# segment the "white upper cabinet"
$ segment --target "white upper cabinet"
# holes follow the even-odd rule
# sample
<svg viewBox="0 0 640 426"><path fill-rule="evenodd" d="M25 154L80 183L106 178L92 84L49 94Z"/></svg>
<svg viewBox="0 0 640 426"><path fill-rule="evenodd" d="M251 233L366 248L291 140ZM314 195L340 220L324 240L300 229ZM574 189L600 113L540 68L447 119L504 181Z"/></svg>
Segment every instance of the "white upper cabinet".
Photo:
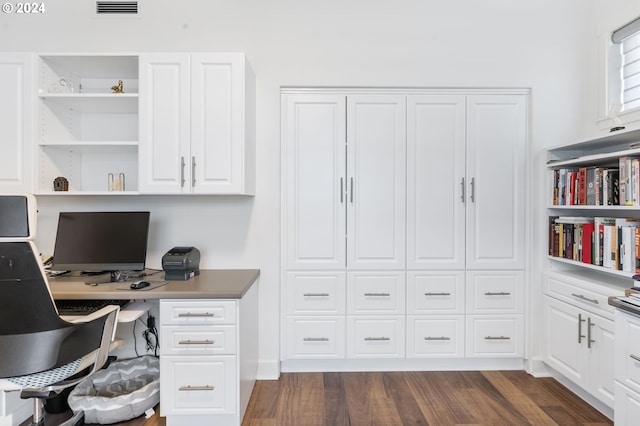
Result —
<svg viewBox="0 0 640 426"><path fill-rule="evenodd" d="M466 213L467 255L466 263L467 269L525 269L525 232L526 214L525 210L526 172L525 150L527 137L527 97L522 95L472 95L467 98L467 209Z"/></svg>
<svg viewBox="0 0 640 426"><path fill-rule="evenodd" d="M241 194L250 195L254 193L255 143L255 79L243 53L174 54L158 53L140 55L140 191L145 193Z"/></svg>
<svg viewBox="0 0 640 426"><path fill-rule="evenodd" d="M3 84L2 95L0 99L0 141L2 152L0 159L0 187L3 192L32 192L32 173L33 133L34 126L33 119L34 112L33 85L34 71L33 56L28 54L12 53L5 53L0 59L0 80Z"/></svg>
<svg viewBox="0 0 640 426"><path fill-rule="evenodd" d="M285 172L284 180L286 199L285 226L286 240L286 260L288 269L403 269L405 260L405 97L396 95L286 94L283 99L283 129Z"/></svg>
<svg viewBox="0 0 640 426"><path fill-rule="evenodd" d="M462 270L465 266L465 161L466 140L465 135L466 99L465 95L410 95L408 99L407 130L407 269L416 269Z"/></svg>

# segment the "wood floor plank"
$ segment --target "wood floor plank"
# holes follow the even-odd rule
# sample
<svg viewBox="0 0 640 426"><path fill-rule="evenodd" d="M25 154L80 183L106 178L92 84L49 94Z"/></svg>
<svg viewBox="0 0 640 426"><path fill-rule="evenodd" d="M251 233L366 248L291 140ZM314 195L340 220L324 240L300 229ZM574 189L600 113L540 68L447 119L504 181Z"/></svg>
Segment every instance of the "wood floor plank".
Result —
<svg viewBox="0 0 640 426"><path fill-rule="evenodd" d="M556 425L555 421L511 381L499 371L487 371L482 373L482 376L486 378L499 393L515 408L525 421L537 425Z"/></svg>
<svg viewBox="0 0 640 426"><path fill-rule="evenodd" d="M280 381L282 386L277 404L276 424L283 426L306 426L325 425L324 412L324 396L323 373L294 374L290 373L286 373L281 376Z"/></svg>
<svg viewBox="0 0 640 426"><path fill-rule="evenodd" d="M346 401L347 399L344 385L343 376L341 373L328 372L323 374L324 392L325 405L324 406L324 415L326 424L331 425L349 425L349 415Z"/></svg>
<svg viewBox="0 0 640 426"><path fill-rule="evenodd" d="M475 424L476 420L467 407L455 398L454 393L458 390L469 389L468 383L456 372L405 372L406 380L423 415L429 425L437 425Z"/></svg>
<svg viewBox="0 0 640 426"><path fill-rule="evenodd" d="M359 372L354 373L344 373L344 382L347 399L347 404L349 412L349 418L351 426L390 426L399 424L399 414L393 400L389 395L384 385L383 376L380 372L365 373Z"/></svg>
<svg viewBox="0 0 640 426"><path fill-rule="evenodd" d="M424 416L405 378L407 374L400 372L389 372L383 374L384 385L389 391L390 396L393 400L399 415L399 420L402 425L427 425L427 421Z"/></svg>

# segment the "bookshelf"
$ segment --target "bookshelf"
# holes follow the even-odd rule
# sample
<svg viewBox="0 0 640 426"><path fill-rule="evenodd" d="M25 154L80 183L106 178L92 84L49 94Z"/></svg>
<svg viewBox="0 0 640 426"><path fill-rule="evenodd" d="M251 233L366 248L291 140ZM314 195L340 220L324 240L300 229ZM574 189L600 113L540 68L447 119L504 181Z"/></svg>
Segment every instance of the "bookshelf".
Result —
<svg viewBox="0 0 640 426"><path fill-rule="evenodd" d="M547 209L549 218L548 259L553 262L571 268L589 269L624 278L633 276L636 272L636 252L636 246L640 246L640 130L631 130L620 133L607 134L599 137L549 149L547 153L548 187ZM582 223L575 223L577 218L582 218ZM613 262L602 262L612 258Z"/></svg>

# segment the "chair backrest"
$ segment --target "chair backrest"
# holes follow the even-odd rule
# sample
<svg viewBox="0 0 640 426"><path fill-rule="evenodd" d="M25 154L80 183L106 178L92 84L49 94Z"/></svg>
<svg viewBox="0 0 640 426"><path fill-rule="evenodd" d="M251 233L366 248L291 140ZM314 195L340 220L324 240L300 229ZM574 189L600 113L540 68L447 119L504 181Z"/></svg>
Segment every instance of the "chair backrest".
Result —
<svg viewBox="0 0 640 426"><path fill-rule="evenodd" d="M102 324L96 323L71 324L61 319L58 314L50 292L39 254L33 241L36 227L35 199L31 196L0 195L0 377L13 377L42 371L66 364L100 347L102 336Z"/></svg>

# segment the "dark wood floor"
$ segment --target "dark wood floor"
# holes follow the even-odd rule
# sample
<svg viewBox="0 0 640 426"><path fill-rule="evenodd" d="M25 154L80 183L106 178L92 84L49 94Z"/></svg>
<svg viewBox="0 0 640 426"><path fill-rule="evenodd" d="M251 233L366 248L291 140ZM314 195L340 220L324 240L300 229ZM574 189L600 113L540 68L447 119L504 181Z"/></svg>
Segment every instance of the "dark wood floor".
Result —
<svg viewBox="0 0 640 426"><path fill-rule="evenodd" d="M551 378L536 379L522 371L488 371L484 372L403 372L369 373L326 373L282 374L280 381L261 381L257 382L242 426L287 426L318 425L334 426L345 425L355 426L431 425L613 425L610 420Z"/></svg>
<svg viewBox="0 0 640 426"><path fill-rule="evenodd" d="M535 378L521 371L485 371L481 372L401 372L345 373L284 373L278 381L257 381L242 426L301 426L306 425L323 426L466 425L583 425L587 426L614 425L610 420L551 378ZM121 426L165 426L165 419L159 416L159 407L156 407L156 414L148 419L141 417L118 425Z"/></svg>

